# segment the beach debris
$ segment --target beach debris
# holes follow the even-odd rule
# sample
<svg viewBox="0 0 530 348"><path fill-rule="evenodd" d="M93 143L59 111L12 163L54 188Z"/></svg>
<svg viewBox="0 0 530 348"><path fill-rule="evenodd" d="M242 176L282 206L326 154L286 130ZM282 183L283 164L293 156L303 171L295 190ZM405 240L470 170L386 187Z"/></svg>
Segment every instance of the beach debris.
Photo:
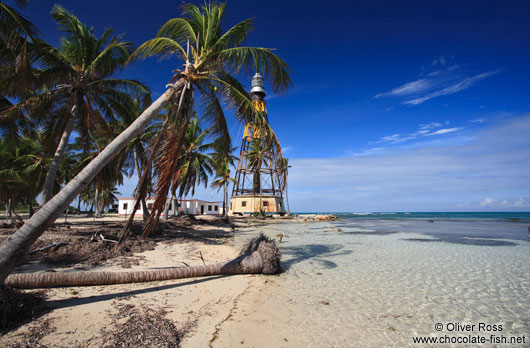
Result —
<svg viewBox="0 0 530 348"><path fill-rule="evenodd" d="M327 301L323 300L319 302L321 305L329 305L331 304Z"/></svg>
<svg viewBox="0 0 530 348"><path fill-rule="evenodd" d="M161 347L174 348L178 347L184 335L191 328L185 327L179 330L172 321L166 318L167 313L164 309L156 310L143 306L137 307L130 304L117 304L118 313L112 316L117 324L110 330L105 328L102 333L104 343L103 347L129 347L142 348Z"/></svg>
<svg viewBox="0 0 530 348"><path fill-rule="evenodd" d="M106 242L118 243L119 241L111 239L106 238L102 233L103 229L99 229L93 234L90 240L92 242L96 242L99 240Z"/></svg>
<svg viewBox="0 0 530 348"><path fill-rule="evenodd" d="M204 266L206 266L206 264L201 251L199 251L200 257L202 261Z"/></svg>
<svg viewBox="0 0 530 348"><path fill-rule="evenodd" d="M278 242L281 243L284 236L284 234L280 233L275 236L279 238Z"/></svg>
<svg viewBox="0 0 530 348"><path fill-rule="evenodd" d="M48 310L40 305L45 301L45 296L43 292L23 292L4 286L0 288L0 331L13 328L19 326L19 325L37 318L42 314Z"/></svg>
<svg viewBox="0 0 530 348"><path fill-rule="evenodd" d="M54 248L54 251L56 251L60 248L67 245L69 243L63 242L55 242L44 247L28 252L28 255L30 255L53 248Z"/></svg>
<svg viewBox="0 0 530 348"><path fill-rule="evenodd" d="M219 275L252 274L276 274L281 272L280 257L280 252L275 242L264 235L260 234L248 242L238 257L232 260L208 265L169 268L145 271L113 272L45 272L12 274L6 278L5 284L12 287L23 288L38 288L72 286L80 286L103 285L131 283L145 282Z"/></svg>

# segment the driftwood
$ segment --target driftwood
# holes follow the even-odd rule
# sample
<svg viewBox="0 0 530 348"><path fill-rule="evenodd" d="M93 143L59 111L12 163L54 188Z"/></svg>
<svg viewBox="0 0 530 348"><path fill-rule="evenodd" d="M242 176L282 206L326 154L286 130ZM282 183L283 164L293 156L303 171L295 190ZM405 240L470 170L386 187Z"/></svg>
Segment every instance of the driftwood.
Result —
<svg viewBox="0 0 530 348"><path fill-rule="evenodd" d="M12 287L23 288L41 288L50 287L104 285L143 282L220 275L251 274L261 273L266 274L276 274L281 272L280 261L280 253L274 241L273 242L262 234L249 242L238 257L230 261L201 266L181 267L147 271L111 272L47 272L12 274L6 278L5 284Z"/></svg>
<svg viewBox="0 0 530 348"><path fill-rule="evenodd" d="M105 242L119 243L119 241L106 238L103 234L102 231L102 229L99 229L93 234L90 240L92 242L97 242L98 240L98 239Z"/></svg>
<svg viewBox="0 0 530 348"><path fill-rule="evenodd" d="M56 242L41 248L28 252L28 255L30 255L34 254L38 252L47 250L51 248L55 248L54 251L57 251L60 247L65 246L69 243L63 242Z"/></svg>

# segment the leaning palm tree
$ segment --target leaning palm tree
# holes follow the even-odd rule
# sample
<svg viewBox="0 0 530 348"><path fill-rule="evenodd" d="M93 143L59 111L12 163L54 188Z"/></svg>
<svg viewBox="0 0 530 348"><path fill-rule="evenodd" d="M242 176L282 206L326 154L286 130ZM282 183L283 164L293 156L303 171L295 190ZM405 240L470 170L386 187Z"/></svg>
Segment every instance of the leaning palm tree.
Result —
<svg viewBox="0 0 530 348"><path fill-rule="evenodd" d="M105 124L117 115L123 114L131 107L132 99L128 92L140 93L148 93L147 88L138 81L114 78L115 74L123 67L133 50L132 44L122 40L122 36L112 36L112 29L106 29L100 39L96 37L93 30L80 21L77 17L57 4L50 13L66 36L62 38L60 49L49 46L43 47L42 63L46 66L40 77L49 84L44 92L32 98L27 99L20 103L16 108L29 109L36 113L45 113L51 116L45 126L52 134L56 134L58 140L53 158L44 183L40 204L42 207L53 195L53 189L57 172L71 133L75 128L86 137L94 124ZM36 111L35 104L39 107ZM57 109L52 109L57 104Z"/></svg>
<svg viewBox="0 0 530 348"><path fill-rule="evenodd" d="M240 47L252 27L252 20L248 19L236 25L223 34L221 27L221 20L224 14L225 4L209 3L200 8L193 5L184 5L184 17L170 20L160 30L157 36L141 45L133 55L134 59L152 56L179 56L184 63L183 70L176 69L176 73L170 81L175 93L171 102L173 106L169 113L164 126L152 149L152 158L159 157L155 166L156 178L155 193L156 199L143 235L147 235L157 229L160 216L163 212L168 194L174 177L178 172L184 132L187 127L187 122L194 111L194 101L198 100L204 118L212 121L213 134L225 139L229 137L221 101L236 109L235 117L246 122L263 118L262 114L255 108L247 92L234 76L239 73L249 74L261 69L270 80L273 90L282 92L287 89L291 83L288 73L289 67L267 48ZM137 188L137 200L144 196L142 188L147 180L141 180ZM132 216L126 229L132 225Z"/></svg>
<svg viewBox="0 0 530 348"><path fill-rule="evenodd" d="M236 25L223 34L221 27L221 21L226 5L214 3L206 5L200 9L193 5L185 5L183 17L170 20L161 29L157 37L143 44L136 53L135 57L145 57L153 55L177 55L184 63L184 70L178 70L171 80L167 90L128 128L117 137L65 187L44 206L6 241L0 247L0 285L15 266L18 257L24 254L34 242L60 214L77 195L112 158L126 147L131 139L141 132L162 109L170 103L173 105L173 113L178 117L188 117L193 105L196 91L205 102L204 110L217 121L215 131L222 133L227 129L220 98L236 109L236 117L241 120L253 120L262 116L254 107L243 86L232 76L238 73L250 74L260 69L269 80L274 91L283 93L291 84L288 66L283 60L266 48L246 47L241 46L252 26L252 20L248 19ZM158 198L157 210L151 217L158 222L159 214L164 206L171 180L175 163L171 157L181 150L178 143L171 153L167 154L166 172L159 176L157 187ZM170 134L168 141L178 141L182 134ZM159 134L167 134L168 121ZM189 49L184 49L189 41Z"/></svg>
<svg viewBox="0 0 530 348"><path fill-rule="evenodd" d="M162 123L158 120L156 120L146 127L143 132L139 134L130 141L127 150L127 155L125 163L125 167L129 169L128 176L130 178L135 172L139 180L141 180L142 171L146 166L146 149L149 145L150 142L161 128ZM123 127L122 131L131 125L142 113L150 104L150 95L147 98L135 99L133 109L121 118L118 126ZM144 223L146 223L149 216L149 212L147 207L146 198L141 199L142 214ZM147 194L152 193L152 187L148 185L147 190Z"/></svg>

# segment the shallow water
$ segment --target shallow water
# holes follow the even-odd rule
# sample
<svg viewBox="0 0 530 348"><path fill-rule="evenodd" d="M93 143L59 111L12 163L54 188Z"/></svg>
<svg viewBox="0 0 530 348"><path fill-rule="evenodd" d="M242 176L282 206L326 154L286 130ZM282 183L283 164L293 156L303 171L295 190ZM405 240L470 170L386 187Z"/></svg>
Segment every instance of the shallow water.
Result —
<svg viewBox="0 0 530 348"><path fill-rule="evenodd" d="M277 310L277 318L292 318L285 321L302 345L312 347L370 347L445 346L530 347L530 245L526 223L487 221L437 221L433 223L426 220L361 220L345 219L332 223L273 225L265 227L266 233L273 237L278 233L285 234L281 246L286 272L275 280L275 286L269 291L270 301ZM491 340L491 335L525 337L525 343L513 345L507 344L458 345L444 344L413 344L413 337L427 336L438 337L446 335L453 336L479 335ZM451 323L475 325L471 329L455 332ZM502 331L494 331L486 327L479 331L479 323L502 326ZM442 332L434 330L437 323L443 324Z"/></svg>

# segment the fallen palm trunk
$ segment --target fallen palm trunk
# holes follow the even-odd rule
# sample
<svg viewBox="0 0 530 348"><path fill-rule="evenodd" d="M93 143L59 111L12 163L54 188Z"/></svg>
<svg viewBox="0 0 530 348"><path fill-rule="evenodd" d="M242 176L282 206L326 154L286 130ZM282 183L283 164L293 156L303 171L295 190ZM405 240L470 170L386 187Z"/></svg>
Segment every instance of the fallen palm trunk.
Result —
<svg viewBox="0 0 530 348"><path fill-rule="evenodd" d="M9 275L6 280L6 285L18 288L41 288L50 287L104 285L155 281L218 275L251 274L261 273L266 274L275 274L281 272L280 261L280 254L275 242L262 235L249 242L239 257L227 262L221 262L209 265L184 267L147 271L113 272L77 272L61 273L57 272L14 274Z"/></svg>

